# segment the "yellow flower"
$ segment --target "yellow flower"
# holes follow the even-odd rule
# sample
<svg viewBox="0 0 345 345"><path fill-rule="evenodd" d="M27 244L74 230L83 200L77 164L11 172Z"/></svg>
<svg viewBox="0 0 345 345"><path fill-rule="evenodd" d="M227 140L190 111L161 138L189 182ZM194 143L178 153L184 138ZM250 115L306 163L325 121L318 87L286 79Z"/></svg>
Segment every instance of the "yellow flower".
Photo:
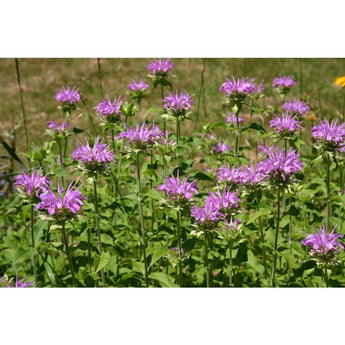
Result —
<svg viewBox="0 0 345 345"><path fill-rule="evenodd" d="M342 77L338 77L335 79L335 83L343 88L345 88L345 76L340 76Z"/></svg>

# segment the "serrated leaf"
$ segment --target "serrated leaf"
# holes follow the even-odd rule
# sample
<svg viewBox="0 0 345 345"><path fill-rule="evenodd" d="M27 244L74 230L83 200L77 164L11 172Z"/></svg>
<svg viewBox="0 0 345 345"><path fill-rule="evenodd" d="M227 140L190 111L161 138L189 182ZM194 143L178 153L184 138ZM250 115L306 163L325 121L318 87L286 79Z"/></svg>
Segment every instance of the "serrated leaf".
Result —
<svg viewBox="0 0 345 345"><path fill-rule="evenodd" d="M148 277L158 281L161 286L164 287L177 287L179 286L175 284L173 278L170 276L164 273L160 272L155 272L153 273Z"/></svg>
<svg viewBox="0 0 345 345"><path fill-rule="evenodd" d="M146 193L143 195L151 198L155 200L161 200L162 198L162 194L156 190L152 189L151 189Z"/></svg>
<svg viewBox="0 0 345 345"><path fill-rule="evenodd" d="M144 263L138 262L133 262L133 270L140 273L144 276L145 276L145 268Z"/></svg>
<svg viewBox="0 0 345 345"><path fill-rule="evenodd" d="M113 238L112 238L108 235L104 233L102 234L101 235L101 242L107 244L113 245L114 241Z"/></svg>
<svg viewBox="0 0 345 345"><path fill-rule="evenodd" d="M116 275L118 266L118 261L116 256L111 256L107 265L107 269L108 269L113 273Z"/></svg>
<svg viewBox="0 0 345 345"><path fill-rule="evenodd" d="M110 254L107 252L103 252L100 257L99 263L97 268L95 272L96 273L103 269L108 263L110 259Z"/></svg>
<svg viewBox="0 0 345 345"><path fill-rule="evenodd" d="M150 267L156 262L163 256L170 252L170 249L163 247L159 248L155 248L157 249L153 252L151 261L150 266Z"/></svg>

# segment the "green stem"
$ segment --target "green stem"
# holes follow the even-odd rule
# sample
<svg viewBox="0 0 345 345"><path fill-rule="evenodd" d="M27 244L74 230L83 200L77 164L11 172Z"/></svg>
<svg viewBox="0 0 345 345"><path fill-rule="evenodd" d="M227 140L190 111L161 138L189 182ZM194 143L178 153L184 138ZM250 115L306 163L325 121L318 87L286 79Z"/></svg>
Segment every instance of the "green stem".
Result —
<svg viewBox="0 0 345 345"><path fill-rule="evenodd" d="M180 164L179 155L179 151L178 153L179 148L180 134L180 123L179 119L177 119L176 126L176 154L177 166L178 168Z"/></svg>
<svg viewBox="0 0 345 345"><path fill-rule="evenodd" d="M62 229L63 237L65 248L65 252L68 258L70 268L72 276L72 281L73 287L77 287L75 275L75 272L73 264L70 253L70 250L68 244L66 232L65 227L65 223L62 224Z"/></svg>
<svg viewBox="0 0 345 345"><path fill-rule="evenodd" d="M162 83L161 85L160 83L161 87L161 96L162 100L163 112L164 110L164 91ZM163 124L163 131L165 134L166 130L166 119L162 120L164 121Z"/></svg>
<svg viewBox="0 0 345 345"><path fill-rule="evenodd" d="M325 279L326 287L329 287L329 281L327 269L327 263L325 263L324 267L325 275Z"/></svg>
<svg viewBox="0 0 345 345"><path fill-rule="evenodd" d="M178 250L179 269L179 286L182 287L182 264L181 249L182 251L181 244L181 212L179 211L177 211L177 232Z"/></svg>
<svg viewBox="0 0 345 345"><path fill-rule="evenodd" d="M274 247L274 259L272 269L272 271L271 284L273 288L275 285L275 276L276 270L277 252L278 235L279 231L280 213L281 192L280 188L279 187L278 189L278 193L277 212L277 220L275 236Z"/></svg>
<svg viewBox="0 0 345 345"><path fill-rule="evenodd" d="M140 153L138 150L136 160L137 169L138 189L139 212L140 217L141 231L142 239L141 244L144 262L145 274L145 284L147 288L148 286L148 272L146 254L145 230L144 225L143 208L142 204L141 189L140 168Z"/></svg>
<svg viewBox="0 0 345 345"><path fill-rule="evenodd" d="M228 243L229 247L229 286L231 286L233 282L232 281L232 253L233 245L233 241L230 239Z"/></svg>
<svg viewBox="0 0 345 345"><path fill-rule="evenodd" d="M32 248L35 249L34 229L34 206L35 205L31 204L31 210L30 214L31 222L31 236ZM34 276L34 281L36 287L37 285L37 278L36 261L36 256L34 252L32 259Z"/></svg>
<svg viewBox="0 0 345 345"><path fill-rule="evenodd" d="M96 228L98 239L98 248L100 256L102 256L102 251L103 253L102 246L101 237L99 219L100 215L99 214L98 200L97 185L97 172L96 175L93 180L94 192L94 198L95 218ZM100 273L101 271L102 286L105 287L105 278L103 269L101 269Z"/></svg>
<svg viewBox="0 0 345 345"><path fill-rule="evenodd" d="M205 257L206 275L206 287L209 287L210 277L210 272L208 256L208 249L207 238L207 234L205 231L204 235L205 253Z"/></svg>
<svg viewBox="0 0 345 345"><path fill-rule="evenodd" d="M62 169L64 165L63 162L63 156L62 152L61 139L59 138L57 138L58 145L59 151L60 165ZM62 180L62 184L64 187L64 178L62 175L61 180Z"/></svg>

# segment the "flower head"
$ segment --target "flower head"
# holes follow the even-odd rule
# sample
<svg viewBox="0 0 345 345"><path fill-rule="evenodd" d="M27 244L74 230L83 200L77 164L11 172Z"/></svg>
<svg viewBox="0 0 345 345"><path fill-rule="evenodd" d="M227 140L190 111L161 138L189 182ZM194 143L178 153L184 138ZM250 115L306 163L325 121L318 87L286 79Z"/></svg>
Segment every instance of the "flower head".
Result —
<svg viewBox="0 0 345 345"><path fill-rule="evenodd" d="M134 129L127 126L125 131L120 133L118 136L119 139L123 138L127 138L130 146L132 146L136 149L145 149L150 146L156 143L156 142L165 134L158 129L160 128L153 123L146 125L145 121L141 126L137 124Z"/></svg>
<svg viewBox="0 0 345 345"><path fill-rule="evenodd" d="M320 120L319 122L319 126L312 127L312 136L317 140L321 141L324 146L326 150L345 150L344 146L345 132L345 123L338 125L338 118L329 123L328 119L324 119L324 121Z"/></svg>
<svg viewBox="0 0 345 345"><path fill-rule="evenodd" d="M52 121L48 121L47 123L49 131L54 135L58 135L65 136L69 133L69 129L71 128L71 125L66 122L58 123Z"/></svg>
<svg viewBox="0 0 345 345"><path fill-rule="evenodd" d="M43 192L48 188L51 183L50 178L46 176L41 176L41 175L40 171L36 173L34 169L32 169L31 174L27 174L24 170L18 175L14 178L15 180L14 185L25 191L26 194L30 197L39 197L39 194Z"/></svg>
<svg viewBox="0 0 345 345"><path fill-rule="evenodd" d="M298 129L302 128L301 125L302 122L297 119L292 115L288 113L284 113L280 116L275 115L275 118L270 121L270 127L274 129L276 132L282 136L287 137L292 136L297 130Z"/></svg>
<svg viewBox="0 0 345 345"><path fill-rule="evenodd" d="M223 92L229 97L233 96L235 97L237 96L241 98L245 97L246 95L250 93L254 94L257 88L254 82L254 79L248 78L237 79L237 81L233 76L232 79L227 79L225 83L223 83L219 89L219 92Z"/></svg>
<svg viewBox="0 0 345 345"><path fill-rule="evenodd" d="M273 80L272 87L274 88L285 89L289 89L295 85L295 80L292 78L294 77L286 76L279 76Z"/></svg>
<svg viewBox="0 0 345 345"><path fill-rule="evenodd" d="M222 143L219 139L219 143L214 143L211 148L212 153L217 154L222 154L226 152L231 150L231 148L228 144L224 143Z"/></svg>
<svg viewBox="0 0 345 345"><path fill-rule="evenodd" d="M326 257L332 252L339 253L339 249L344 250L344 246L337 240L344 236L341 234L335 234L336 227L335 226L331 233L327 233L324 225L322 225L319 231L315 228L315 233L308 235L305 239L300 242L306 246L312 246L312 255L320 254Z"/></svg>
<svg viewBox="0 0 345 345"><path fill-rule="evenodd" d="M45 210L51 215L58 217L65 218L70 218L79 211L83 203L82 199L87 199L80 192L78 188L74 188L75 186L75 182L71 182L66 191L62 187L61 188L59 182L57 188L57 194L55 193L49 188L44 192L40 196L41 202L36 205L36 210L40 209Z"/></svg>
<svg viewBox="0 0 345 345"><path fill-rule="evenodd" d="M275 183L279 184L288 182L290 177L294 174L302 170L302 163L299 159L299 155L295 151L291 149L285 155L285 150L275 148L262 153L265 159L257 164L257 172L263 175L263 177L268 179Z"/></svg>
<svg viewBox="0 0 345 345"><path fill-rule="evenodd" d="M247 187L256 187L264 178L264 176L254 168L253 164L249 165L251 166L243 166L242 169L243 174L242 175L242 184L243 184Z"/></svg>
<svg viewBox="0 0 345 345"><path fill-rule="evenodd" d="M141 80L132 80L132 82L127 86L128 90L132 91L133 92L142 92L146 91L149 87L148 83L147 85L144 79L139 79Z"/></svg>
<svg viewBox="0 0 345 345"><path fill-rule="evenodd" d="M195 95L190 95L181 90L179 94L176 90L176 94L168 92L168 96L164 98L163 102L164 104L164 109L166 109L170 111L176 116L180 116L185 114L185 111L190 109L192 104L196 102L190 99Z"/></svg>
<svg viewBox="0 0 345 345"><path fill-rule="evenodd" d="M86 143L85 145L81 145L71 154L75 161L81 160L87 170L94 171L103 170L108 167L106 165L114 160L114 154L112 150L108 146L103 143L103 139L101 140L97 137L92 147L90 145L87 139L85 139Z"/></svg>
<svg viewBox="0 0 345 345"><path fill-rule="evenodd" d="M55 96L55 100L60 103L63 103L74 104L80 101L80 97L79 90L74 87L66 86L67 87L62 87Z"/></svg>
<svg viewBox="0 0 345 345"><path fill-rule="evenodd" d="M237 118L235 114L230 112L228 112L228 117L226 119L226 123L230 125L236 124L237 122ZM239 124L240 122L244 122L245 120L245 119L239 116L238 119Z"/></svg>
<svg viewBox="0 0 345 345"><path fill-rule="evenodd" d="M224 219L225 215L224 213L220 212L219 206L210 202L206 203L205 203L204 207L198 206L200 207L194 206L192 207L191 211L191 215L195 218L196 224L209 228L216 228L216 224L215 223L222 219Z"/></svg>
<svg viewBox="0 0 345 345"><path fill-rule="evenodd" d="M237 167L235 164L231 169L229 165L226 167L220 167L217 172L216 174L218 183L235 184L240 184L244 183L245 180L247 175L243 169L242 167Z"/></svg>
<svg viewBox="0 0 345 345"><path fill-rule="evenodd" d="M213 192L209 192L209 196L205 199L205 206L208 202L217 206L222 213L226 210L233 208L238 208L238 203L242 200L238 198L237 193L238 192L231 192L229 188L228 190L224 189L222 193L218 190L214 193Z"/></svg>
<svg viewBox="0 0 345 345"><path fill-rule="evenodd" d="M2 285L6 285L6 287L10 288L14 287L15 288L26 288L34 285L34 283L32 282L26 282L25 283L24 278L18 280L18 276L16 274L16 279L14 285L15 286L12 286L7 276L5 274L0 280L0 286Z"/></svg>
<svg viewBox="0 0 345 345"><path fill-rule="evenodd" d="M307 104L296 99L294 99L294 100L286 102L282 105L282 109L288 112L301 116L309 112L310 108Z"/></svg>
<svg viewBox="0 0 345 345"><path fill-rule="evenodd" d="M172 62L168 58L166 59L155 59L148 64L147 68L152 74L157 75L161 75L163 76L167 74L174 66Z"/></svg>
<svg viewBox="0 0 345 345"><path fill-rule="evenodd" d="M160 185L157 189L159 191L166 191L166 195L173 201L176 200L179 202L183 201L190 200L193 196L198 194L198 189L197 185L193 182L188 182L188 177L186 177L181 183L179 175L179 171L178 169L176 178L171 172L171 177L165 177L165 184Z"/></svg>
<svg viewBox="0 0 345 345"><path fill-rule="evenodd" d="M119 120L120 118L121 113L120 111L123 101L120 97L116 97L115 96L114 101L111 101L109 97L107 99L103 99L102 102L97 105L96 110L100 115L104 116L107 120L111 122L115 122Z"/></svg>

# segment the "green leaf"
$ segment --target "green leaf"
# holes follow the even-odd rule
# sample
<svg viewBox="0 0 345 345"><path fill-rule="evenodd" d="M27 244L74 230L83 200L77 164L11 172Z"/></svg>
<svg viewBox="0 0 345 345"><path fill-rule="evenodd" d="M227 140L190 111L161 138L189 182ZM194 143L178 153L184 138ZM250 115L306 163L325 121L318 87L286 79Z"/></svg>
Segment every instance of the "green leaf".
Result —
<svg viewBox="0 0 345 345"><path fill-rule="evenodd" d="M84 130L79 128L73 127L73 131L72 129L73 133L78 134L84 132Z"/></svg>
<svg viewBox="0 0 345 345"><path fill-rule="evenodd" d="M55 286L57 285L56 282L55 276L51 268L47 262L45 262L44 265L47 275L52 285Z"/></svg>
<svg viewBox="0 0 345 345"><path fill-rule="evenodd" d="M151 189L146 193L143 195L151 198L155 200L161 200L163 195L161 195L163 194L157 191L158 190Z"/></svg>
<svg viewBox="0 0 345 345"><path fill-rule="evenodd" d="M243 129L242 132L247 130L250 129L263 133L266 133L266 131L263 127L263 126L257 123L252 122L250 126Z"/></svg>
<svg viewBox="0 0 345 345"><path fill-rule="evenodd" d="M92 244L85 241L81 241L76 247L73 247L70 249L74 248L72 249L76 248L74 249L88 250L88 249L97 253L98 255L99 253L99 252L97 248L93 245Z"/></svg>
<svg viewBox="0 0 345 345"><path fill-rule="evenodd" d="M144 263L138 262L133 262L133 270L140 273L144 276L145 276L145 268Z"/></svg>
<svg viewBox="0 0 345 345"><path fill-rule="evenodd" d="M108 235L104 233L102 233L101 236L101 242L106 244L113 245L114 241L113 238L112 238Z"/></svg>
<svg viewBox="0 0 345 345"><path fill-rule="evenodd" d="M271 214L267 211L269 210L259 210L257 211L256 211L250 214L250 215L247 222L246 223L247 225L252 223L256 221L259 217L267 215L269 215Z"/></svg>
<svg viewBox="0 0 345 345"><path fill-rule="evenodd" d="M150 265L150 267L156 262L163 256L169 253L170 251L170 249L163 247L159 247L161 248L156 248L154 252L153 253Z"/></svg>
<svg viewBox="0 0 345 345"><path fill-rule="evenodd" d="M118 266L118 261L116 256L111 256L107 265L107 267L110 271L116 275Z"/></svg>
<svg viewBox="0 0 345 345"><path fill-rule="evenodd" d="M33 257L34 253L35 253L35 249L31 248L19 247L14 256L14 264L21 262L32 257Z"/></svg>
<svg viewBox="0 0 345 345"><path fill-rule="evenodd" d="M108 263L110 259L110 254L107 252L105 252L101 254L98 266L96 271L95 271L96 273L103 269Z"/></svg>
<svg viewBox="0 0 345 345"><path fill-rule="evenodd" d="M0 143L3 145L5 149L15 161L17 161L23 169L27 171L26 167L22 161L20 159L15 152L15 150L9 145L8 144L3 137L3 136L0 135Z"/></svg>
<svg viewBox="0 0 345 345"><path fill-rule="evenodd" d="M158 281L161 286L164 287L177 287L179 286L175 284L173 278L170 276L164 273L160 272L155 272L151 274L150 273L149 278L150 278Z"/></svg>
<svg viewBox="0 0 345 345"><path fill-rule="evenodd" d="M251 250L248 250L247 255L248 253L248 259L247 264L251 266L255 271L261 274L264 272L264 266L259 263L257 259L254 255Z"/></svg>
<svg viewBox="0 0 345 345"><path fill-rule="evenodd" d="M191 174L192 179L196 179L202 181L213 181L213 178L206 174L201 172L198 172L196 173L192 175Z"/></svg>
<svg viewBox="0 0 345 345"><path fill-rule="evenodd" d="M37 247L37 246L41 241L41 240L43 233L44 228L49 224L47 222L43 220L40 220L35 223L37 224L34 224L34 236L35 234L34 242L34 246Z"/></svg>

